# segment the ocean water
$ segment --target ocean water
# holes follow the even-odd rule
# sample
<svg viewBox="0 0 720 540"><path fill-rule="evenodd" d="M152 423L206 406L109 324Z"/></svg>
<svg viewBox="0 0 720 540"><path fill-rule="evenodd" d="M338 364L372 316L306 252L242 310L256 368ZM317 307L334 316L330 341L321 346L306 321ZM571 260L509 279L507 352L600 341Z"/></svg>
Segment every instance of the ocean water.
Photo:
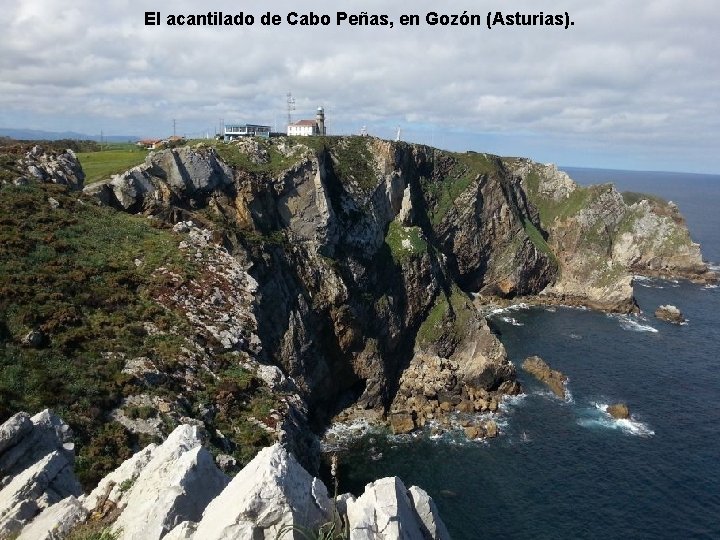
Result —
<svg viewBox="0 0 720 540"><path fill-rule="evenodd" d="M610 316L589 310L532 308L501 312L491 318L512 360L519 365L526 356L537 354L568 376L571 398L561 401L521 370L517 372L526 394L505 403L500 416L501 437L487 442L469 442L457 435L434 439L427 435L396 437L371 432L354 440L340 465L340 491L361 492L365 484L380 476L397 475L408 485L420 485L433 496L454 539L512 538L527 539L671 539L720 538L720 289L681 281L641 280L636 282L636 296L643 312L642 316ZM651 192L677 202L709 261L720 262L720 180L719 176L645 173L572 169L569 174L582 184L614 179L622 190ZM658 304L675 303L685 314L690 324L677 326L657 320L652 314ZM632 421L614 421L603 410L605 404L623 401L631 408Z"/></svg>

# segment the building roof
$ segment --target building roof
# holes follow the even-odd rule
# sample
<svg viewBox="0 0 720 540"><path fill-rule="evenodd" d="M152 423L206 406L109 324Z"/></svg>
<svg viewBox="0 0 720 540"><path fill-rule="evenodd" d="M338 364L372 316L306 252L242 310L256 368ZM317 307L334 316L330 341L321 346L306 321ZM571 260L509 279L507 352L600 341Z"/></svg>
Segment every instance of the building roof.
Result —
<svg viewBox="0 0 720 540"><path fill-rule="evenodd" d="M289 125L296 126L315 126L317 121L313 120L301 120Z"/></svg>

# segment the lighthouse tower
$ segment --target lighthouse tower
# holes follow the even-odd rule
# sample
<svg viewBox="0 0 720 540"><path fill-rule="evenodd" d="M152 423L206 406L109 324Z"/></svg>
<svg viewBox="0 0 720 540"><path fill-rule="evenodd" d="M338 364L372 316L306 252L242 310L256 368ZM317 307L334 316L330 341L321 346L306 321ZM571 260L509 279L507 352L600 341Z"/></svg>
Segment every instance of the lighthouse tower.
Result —
<svg viewBox="0 0 720 540"><path fill-rule="evenodd" d="M316 123L319 136L320 135L326 135L325 118L324 111L323 107L318 107L316 115Z"/></svg>

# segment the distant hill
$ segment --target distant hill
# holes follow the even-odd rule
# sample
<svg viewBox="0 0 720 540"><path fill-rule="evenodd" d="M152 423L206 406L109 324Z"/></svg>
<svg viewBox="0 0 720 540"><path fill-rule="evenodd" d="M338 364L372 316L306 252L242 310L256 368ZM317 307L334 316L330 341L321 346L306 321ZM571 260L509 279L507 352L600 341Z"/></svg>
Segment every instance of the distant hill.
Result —
<svg viewBox="0 0 720 540"><path fill-rule="evenodd" d="M63 139L100 141L100 135L90 135L71 131L61 132L55 132L40 130L23 129L13 128L0 128L0 136L9 137L18 140L59 140ZM119 142L136 141L139 137L131 135L112 135L103 137L104 142Z"/></svg>

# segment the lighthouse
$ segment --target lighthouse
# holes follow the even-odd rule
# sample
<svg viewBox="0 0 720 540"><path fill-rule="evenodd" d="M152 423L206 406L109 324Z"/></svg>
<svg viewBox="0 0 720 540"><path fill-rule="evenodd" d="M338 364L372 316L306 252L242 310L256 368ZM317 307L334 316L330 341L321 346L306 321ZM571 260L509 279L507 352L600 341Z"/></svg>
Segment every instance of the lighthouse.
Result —
<svg viewBox="0 0 720 540"><path fill-rule="evenodd" d="M324 110L323 107L318 107L316 115L316 120L317 130L319 135L326 135L325 120Z"/></svg>

